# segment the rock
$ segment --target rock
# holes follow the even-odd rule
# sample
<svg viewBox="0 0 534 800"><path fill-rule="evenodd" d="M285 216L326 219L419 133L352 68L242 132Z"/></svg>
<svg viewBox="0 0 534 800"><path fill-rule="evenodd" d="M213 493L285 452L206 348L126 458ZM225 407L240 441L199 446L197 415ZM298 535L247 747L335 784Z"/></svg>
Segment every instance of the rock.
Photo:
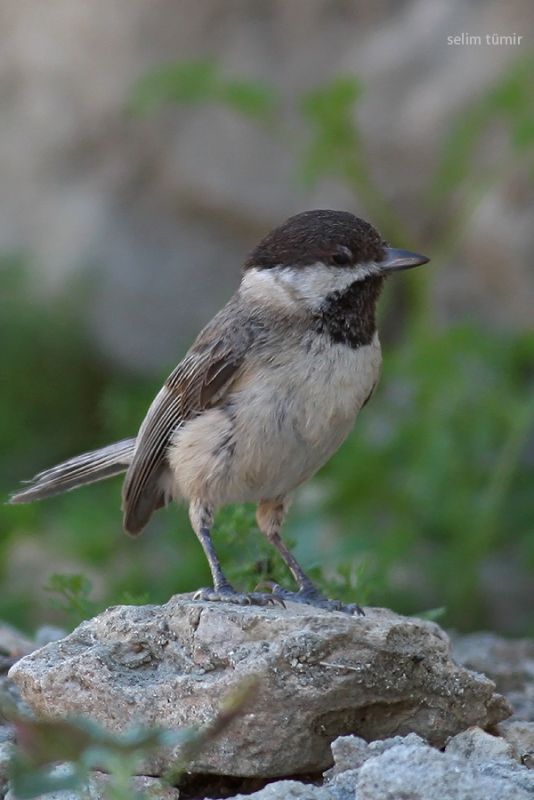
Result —
<svg viewBox="0 0 534 800"><path fill-rule="evenodd" d="M513 719L502 722L497 725L497 732L511 745L514 757L521 763L531 769L534 769L534 722L528 722Z"/></svg>
<svg viewBox="0 0 534 800"><path fill-rule="evenodd" d="M53 641L57 641L63 638L67 635L67 631L60 627L53 625L43 625L36 631L35 638L36 647L41 647Z"/></svg>
<svg viewBox="0 0 534 800"><path fill-rule="evenodd" d="M364 619L290 603L285 610L273 607L236 606L194 601L184 595L173 597L165 606L115 607L86 622L61 642L53 642L20 660L9 672L32 711L45 716L85 715L118 732L136 724L174 729L189 726L200 726L212 720L228 694L253 675L260 678L257 696L237 721L193 759L188 768L193 772L243 776L276 777L323 770L333 763L329 744L341 734L355 733L367 740L414 732L438 746L467 727L494 725L510 714L505 700L494 693L494 683L455 665L449 657L449 640L435 623L400 616L383 609L368 609ZM143 763L143 774L160 774L178 754L170 751Z"/></svg>
<svg viewBox="0 0 534 800"><path fill-rule="evenodd" d="M369 745L356 737L341 737L333 743L332 748L337 768L346 768L336 774L321 787L292 781L278 781L251 795L238 795L237 800L288 800L382 800L485 800L496 798L503 800L527 800L534 793L534 777L525 768L520 766L507 755L503 757L494 748L481 746L482 737L493 738L476 728L467 732L476 744L474 748L442 753L426 744L414 734L404 737L397 736L387 740L374 742Z"/></svg>
<svg viewBox="0 0 534 800"><path fill-rule="evenodd" d="M519 764L514 760L498 760L480 764L479 769L480 774L497 782L503 780L514 785L519 790L527 793L531 799L534 795L534 773L530 771L524 766ZM516 797L523 797L522 793Z"/></svg>
<svg viewBox="0 0 534 800"><path fill-rule="evenodd" d="M24 655L36 648L34 642L14 627L4 622L0 622L0 651L6 654L14 656L19 656Z"/></svg>
<svg viewBox="0 0 534 800"><path fill-rule="evenodd" d="M507 639L492 633L482 632L452 637L453 657L464 666L482 672L493 679L501 692L511 692L525 689L527 685L534 684L534 639Z"/></svg>
<svg viewBox="0 0 534 800"><path fill-rule="evenodd" d="M5 741L0 743L0 797L3 797L8 780L9 767L12 750L12 743Z"/></svg>
<svg viewBox="0 0 534 800"><path fill-rule="evenodd" d="M42 626L37 632L34 640L29 638L8 623L0 622L0 675L5 674L18 659L51 641L62 638L66 635L66 631L55 626Z"/></svg>
<svg viewBox="0 0 534 800"><path fill-rule="evenodd" d="M251 794L239 794L233 797L232 800L338 800L339 795L337 795L328 788L303 783L293 780L283 780L271 783L267 785L260 790ZM353 800L353 792L351 798Z"/></svg>
<svg viewBox="0 0 534 800"><path fill-rule="evenodd" d="M325 778L329 779L345 771L359 768L370 758L375 757L389 749L400 744L426 746L425 741L414 732L405 736L397 736L368 743L363 739L356 736L345 736L339 737L332 743L331 748L334 761L334 766L325 773Z"/></svg>
<svg viewBox="0 0 534 800"><path fill-rule="evenodd" d="M347 770L335 776L324 785L332 794L335 800L355 800L355 792L359 777L359 769Z"/></svg>
<svg viewBox="0 0 534 800"><path fill-rule="evenodd" d="M12 738L12 729L10 721L14 715L19 715L32 716L33 714L27 705L23 700L16 686L4 676L0 676L0 741L3 737Z"/></svg>
<svg viewBox="0 0 534 800"><path fill-rule="evenodd" d="M0 725L0 745L6 742L12 741L14 738L14 734L12 728L6 725Z"/></svg>
<svg viewBox="0 0 534 800"><path fill-rule="evenodd" d="M331 749L334 762L334 766L323 774L326 780L330 779L341 773L349 770L358 769L369 757L369 744L362 738L355 736L340 736L332 742Z"/></svg>
<svg viewBox="0 0 534 800"><path fill-rule="evenodd" d="M132 791L141 793L146 800L178 800L179 796L179 789L167 785L157 778L146 776L134 776L131 780ZM106 800L109 796L106 790L111 778L107 775L102 773L94 773L91 779L94 789L94 800Z"/></svg>
<svg viewBox="0 0 534 800"><path fill-rule="evenodd" d="M514 758L513 748L505 739L489 734L477 727L473 727L451 738L446 747L445 752L461 756L469 760L485 762L495 760L505 760Z"/></svg>
<svg viewBox="0 0 534 800"><path fill-rule="evenodd" d="M502 800L531 800L534 789L534 780L529 780L531 773L514 762L504 763L500 771L487 764L481 766L451 753L442 753L433 748L401 744L389 749L380 756L368 760L359 771L356 793L357 800L437 800L488 800L493 797Z"/></svg>
<svg viewBox="0 0 534 800"><path fill-rule="evenodd" d="M84 800L107 800L110 796L108 789L110 782L110 775L99 772L92 772L89 780L82 792L75 790L66 790L47 793L40 796L35 800L79 800L82 796ZM131 779L132 796L136 793L142 793L143 800L179 800L179 790L163 783L160 779L144 776L136 776ZM10 789L5 796L5 800L17 800L17 796ZM69 768L65 765L59 765L54 771L60 773Z"/></svg>
<svg viewBox="0 0 534 800"><path fill-rule="evenodd" d="M520 639L510 640L491 633L475 633L469 635L455 636L452 640L452 655L456 661L467 668L483 673L494 681L498 690L505 695L513 707L515 718L534 722L534 639Z"/></svg>
<svg viewBox="0 0 534 800"><path fill-rule="evenodd" d="M62 638L66 635L66 631L55 626L43 626L38 630L34 640L31 639L19 631L14 627L4 622L0 622L0 673L6 673L15 662L21 657L31 652L50 641L56 640Z"/></svg>

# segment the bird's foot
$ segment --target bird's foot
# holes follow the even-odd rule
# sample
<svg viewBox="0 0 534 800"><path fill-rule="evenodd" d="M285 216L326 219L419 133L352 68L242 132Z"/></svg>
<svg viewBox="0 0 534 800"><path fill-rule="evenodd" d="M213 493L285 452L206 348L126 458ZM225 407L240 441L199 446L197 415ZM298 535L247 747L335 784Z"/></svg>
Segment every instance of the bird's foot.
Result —
<svg viewBox="0 0 534 800"><path fill-rule="evenodd" d="M313 585L301 587L298 591L291 591L284 588L277 583L271 584L272 596L286 602L296 602L314 606L320 608L331 611L337 611L352 615L365 616L364 610L357 604L346 604L338 600L328 599L317 590Z"/></svg>
<svg viewBox="0 0 534 800"><path fill-rule="evenodd" d="M215 588L202 588L196 591L193 596L193 600L201 600L211 602L223 602L241 605L256 605L260 606L275 605L279 605L285 608L285 604L282 597L278 597L270 593L256 592L258 591L246 593L237 591L229 584L225 584Z"/></svg>

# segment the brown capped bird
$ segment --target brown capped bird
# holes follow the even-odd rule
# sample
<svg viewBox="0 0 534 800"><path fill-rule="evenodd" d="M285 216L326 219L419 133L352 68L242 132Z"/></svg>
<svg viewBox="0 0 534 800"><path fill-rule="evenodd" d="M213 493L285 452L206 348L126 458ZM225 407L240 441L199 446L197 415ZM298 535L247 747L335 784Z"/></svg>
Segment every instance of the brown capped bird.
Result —
<svg viewBox="0 0 534 800"><path fill-rule="evenodd" d="M76 457L38 474L28 486L10 497L12 503L30 502L125 472L123 491L124 529L133 536L141 533L154 511L175 500L188 502L191 524L205 552L213 578L213 588L200 589L195 596L204 600L263 604L275 601L295 600L335 610L360 611L358 605L345 605L322 596L279 537L291 493L309 479L338 449L350 431L361 408L371 396L379 377L381 354L374 312L385 278L394 272L425 264L429 259L416 253L389 248L373 226L345 211L315 210L293 216L262 239L245 261L240 286L225 307L209 322L154 399L136 437ZM274 584L271 593L236 591L226 579L210 539L215 511L226 503L256 502L258 527L279 552L299 586L295 593Z"/></svg>

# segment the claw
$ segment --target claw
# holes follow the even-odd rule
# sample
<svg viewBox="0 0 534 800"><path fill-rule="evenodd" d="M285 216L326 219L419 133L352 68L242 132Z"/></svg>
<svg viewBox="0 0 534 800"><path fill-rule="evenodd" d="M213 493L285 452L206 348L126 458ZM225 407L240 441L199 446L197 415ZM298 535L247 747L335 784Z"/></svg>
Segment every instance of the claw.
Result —
<svg viewBox="0 0 534 800"><path fill-rule="evenodd" d="M350 615L365 616L363 609L357 604L345 604L338 600L328 599L312 586L311 588L301 588L296 592L287 590L276 583L271 584L272 590L272 596L284 600L310 605L330 611L336 611Z"/></svg>
<svg viewBox="0 0 534 800"><path fill-rule="evenodd" d="M270 594L266 595L268 599L268 603L274 605L279 605L285 609L286 605L282 597L275 595L273 591L277 588L282 588L279 585L271 581L261 581L255 586L254 593L259 593L264 594L258 591L262 589L267 589L272 590Z"/></svg>
<svg viewBox="0 0 534 800"><path fill-rule="evenodd" d="M193 600L201 600L207 602L225 602L245 606L249 606L254 605L263 606L279 604L285 608L285 604L281 598L277 598L269 594L255 592L247 593L238 592L230 586L226 585L218 589L204 588L197 590L193 595Z"/></svg>
<svg viewBox="0 0 534 800"><path fill-rule="evenodd" d="M339 612L359 616L366 616L363 610L358 604L345 604L340 601L326 598L317 590L313 588L302 588L296 592L285 589L277 583L269 581L263 581L256 586L254 592L248 593L237 592L234 588L226 584L218 589L204 588L197 590L193 595L193 600L202 600L206 602L224 602L247 606L255 605L262 606L280 606L285 609L287 601L315 606L326 610ZM266 593L257 590L261 588L269 588L272 592Z"/></svg>

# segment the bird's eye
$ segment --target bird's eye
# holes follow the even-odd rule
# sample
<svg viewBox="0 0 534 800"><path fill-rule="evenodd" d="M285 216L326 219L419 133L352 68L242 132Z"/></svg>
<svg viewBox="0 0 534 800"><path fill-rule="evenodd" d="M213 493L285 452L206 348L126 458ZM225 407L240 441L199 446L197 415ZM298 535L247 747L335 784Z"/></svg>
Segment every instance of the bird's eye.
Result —
<svg viewBox="0 0 534 800"><path fill-rule="evenodd" d="M345 246L339 246L333 254L332 257L333 262L337 265L343 266L351 264L353 259L353 255L351 250Z"/></svg>

